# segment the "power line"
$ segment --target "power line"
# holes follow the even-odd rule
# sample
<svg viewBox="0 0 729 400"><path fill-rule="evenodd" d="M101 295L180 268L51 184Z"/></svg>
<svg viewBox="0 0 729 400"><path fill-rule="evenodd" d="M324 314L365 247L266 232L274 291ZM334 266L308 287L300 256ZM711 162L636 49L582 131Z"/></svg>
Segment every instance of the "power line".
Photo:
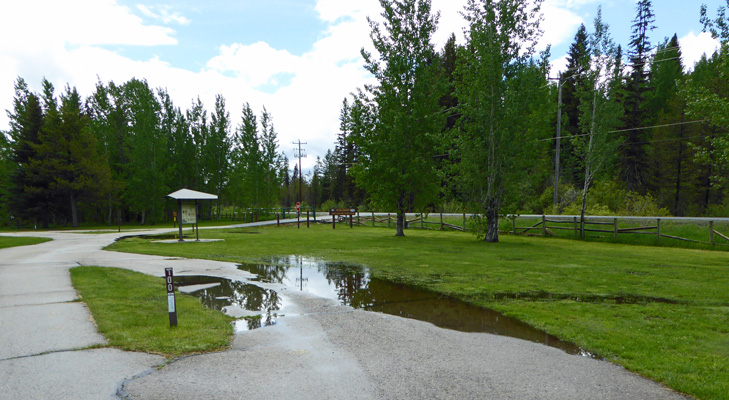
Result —
<svg viewBox="0 0 729 400"><path fill-rule="evenodd" d="M710 121L705 119L703 120L687 121L685 122L666 124L643 127L633 128L619 130L615 130L606 132L607 133L620 133L624 132L640 130L644 130L658 128L691 124L700 123ZM570 137L580 137L589 136L589 134L580 134L576 135L570 135ZM556 140L556 138L548 138L546 139L541 139L537 141L547 141Z"/></svg>

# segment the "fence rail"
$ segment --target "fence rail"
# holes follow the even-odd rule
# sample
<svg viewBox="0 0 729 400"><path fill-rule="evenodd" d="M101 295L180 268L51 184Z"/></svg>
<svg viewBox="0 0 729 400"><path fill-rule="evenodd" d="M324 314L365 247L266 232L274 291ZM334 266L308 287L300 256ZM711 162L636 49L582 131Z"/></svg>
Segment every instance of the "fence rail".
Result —
<svg viewBox="0 0 729 400"><path fill-rule="evenodd" d="M602 234L608 237L617 238L624 235L641 235L645 237L654 236L659 245L662 238L687 242L713 245L729 245L729 235L716 230L716 224L722 224L725 231L729 230L729 218L689 217L647 217L625 216L586 216L584 231L594 234ZM545 236L554 235L555 231L573 231L575 236L580 236L580 217L575 215L533 215L508 215L501 219L501 232L520 235L527 234ZM405 229L411 228L469 231L467 221L475 214L461 213L432 213L428 214L406 213ZM361 226L379 226L394 227L396 220L396 213L358 212L354 219L354 224ZM676 225L693 225L700 231L693 238L683 235L666 232L666 225L674 225L667 227L669 231ZM517 220L535 220L535 223L525 226L517 226ZM644 226L627 226L641 222Z"/></svg>
<svg viewBox="0 0 729 400"><path fill-rule="evenodd" d="M672 217L587 217L583 223L579 216L565 216L561 217L542 215L530 215L528 216L509 216L512 222L511 234L523 234L535 230L540 230L542 236L547 236L550 230L573 230L576 235L580 235L580 231L587 232L612 234L613 238L617 239L620 234L627 234L650 235L655 236L658 244L665 238L689 242L707 244L713 246L718 244L714 237L717 236L729 242L729 236L723 234L715 229L715 222L729 223L729 218L694 218ZM662 233L661 221L689 223L695 223L699 224L708 222L707 241L699 240ZM655 222L655 225L635 227L619 227L619 221L634 221ZM523 227L518 227L515 221L520 218L541 218L541 221L531 226ZM592 228L593 226L612 226L612 230ZM557 225L548 226L551 224L569 224L573 227L566 227Z"/></svg>

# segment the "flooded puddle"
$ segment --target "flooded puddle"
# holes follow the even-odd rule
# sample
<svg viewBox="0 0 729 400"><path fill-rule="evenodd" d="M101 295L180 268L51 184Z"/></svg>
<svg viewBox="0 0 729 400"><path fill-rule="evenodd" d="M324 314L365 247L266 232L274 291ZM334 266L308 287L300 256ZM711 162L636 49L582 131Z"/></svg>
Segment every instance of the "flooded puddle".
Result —
<svg viewBox="0 0 729 400"><path fill-rule="evenodd" d="M246 317L235 322L235 331L239 332L274 325L284 302L275 291L261 288L257 286L243 282L223 278L206 276L176 276L173 282L180 292L188 293L199 298L206 307L222 311L235 317Z"/></svg>
<svg viewBox="0 0 729 400"><path fill-rule="evenodd" d="M522 322L494 311L478 307L430 292L370 277L366 268L338 263L333 263L302 257L291 256L273 259L265 263L240 265L240 269L256 274L261 282L281 284L322 297L333 299L352 307L425 321L444 328L467 332L483 332L513 337L544 344L561 349L567 353L599 358L573 344L562 341L557 338L535 329Z"/></svg>

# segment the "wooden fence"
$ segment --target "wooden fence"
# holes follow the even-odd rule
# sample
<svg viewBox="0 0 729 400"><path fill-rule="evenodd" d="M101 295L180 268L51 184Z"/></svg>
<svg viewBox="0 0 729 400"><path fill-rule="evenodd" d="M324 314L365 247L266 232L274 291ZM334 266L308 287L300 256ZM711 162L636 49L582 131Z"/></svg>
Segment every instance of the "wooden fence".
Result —
<svg viewBox="0 0 729 400"><path fill-rule="evenodd" d="M437 229L443 230L447 228L460 231L467 231L467 214L457 214L462 217L463 225L455 225L444 221L444 215L454 215L450 214L438 213L441 222L428 221L422 214L406 214L405 229L416 227L423 229L433 229L433 226L437 226ZM397 214L393 213L377 213L371 212L367 214L362 214L358 212L356 216L356 224L360 226L376 226L377 223L382 224L386 224L388 228L393 227L396 223Z"/></svg>
<svg viewBox="0 0 729 400"><path fill-rule="evenodd" d="M666 219L666 218L630 217L611 217L598 219L592 218L587 217L584 223L585 227L584 232L594 232L611 234L616 240L620 234L638 234L655 236L658 244L660 244L662 238L666 238L689 242L716 245L716 236L729 242L729 237L716 230L714 226L715 221L710 219L693 219L698 220L708 221L708 226L707 235L708 241L704 241L670 235L663 233L661 227L661 221ZM580 236L581 227L581 221L579 217L575 216L564 218L542 215L541 220L532 226L524 227L517 227L516 223L517 217L510 215L512 226L511 233L515 234L524 234L534 230L538 230L541 236L547 236L550 230L567 230L574 231L575 236ZM619 219L625 220L629 218L634 220L636 219L652 222L647 226L620 228L618 224ZM678 218L667 218L673 220ZM656 224L652 224L654 220Z"/></svg>

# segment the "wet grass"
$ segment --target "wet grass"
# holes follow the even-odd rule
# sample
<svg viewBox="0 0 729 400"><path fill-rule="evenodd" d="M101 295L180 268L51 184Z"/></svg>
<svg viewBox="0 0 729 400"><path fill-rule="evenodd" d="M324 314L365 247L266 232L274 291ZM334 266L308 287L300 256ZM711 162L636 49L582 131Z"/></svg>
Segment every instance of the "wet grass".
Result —
<svg viewBox="0 0 729 400"><path fill-rule="evenodd" d="M729 391L729 256L726 252L542 238L502 236L499 244L481 243L470 233L408 230L405 238L396 238L393 231L385 229L314 226L310 229L294 227L201 231L201 238L223 238L225 242L173 244L152 243L148 240L132 239L113 244L112 250L246 262L293 254L367 265L373 276L441 292L512 316L668 386L701 399L723 399ZM260 234L236 234L242 232L255 232Z"/></svg>
<svg viewBox="0 0 729 400"><path fill-rule="evenodd" d="M196 297L176 293L176 304L178 312L178 326L170 328L164 279L122 269L93 267L76 267L71 270L71 277L75 287L93 315L99 330L109 341L110 346L124 350L152 353L170 357L221 350L228 347L233 335L232 319L219 312L205 308Z"/></svg>
<svg viewBox="0 0 729 400"><path fill-rule="evenodd" d="M16 237L0 236L0 249L21 246L33 245L43 243L52 240L47 238L23 237Z"/></svg>

